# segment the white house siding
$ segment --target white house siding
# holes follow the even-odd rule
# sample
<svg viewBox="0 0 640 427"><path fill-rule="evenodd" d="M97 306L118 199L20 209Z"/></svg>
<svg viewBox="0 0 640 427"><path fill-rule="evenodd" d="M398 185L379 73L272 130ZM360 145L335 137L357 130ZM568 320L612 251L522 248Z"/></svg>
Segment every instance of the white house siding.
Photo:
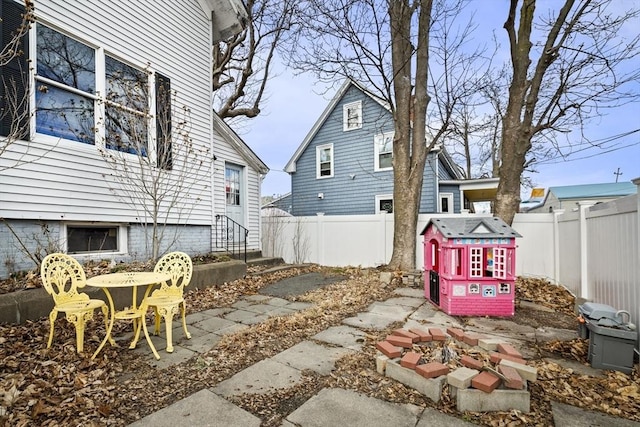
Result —
<svg viewBox="0 0 640 427"><path fill-rule="evenodd" d="M244 182L244 196L243 201L245 209L245 217L243 226L249 230L249 234L247 238L247 245L248 249L260 249L260 190L261 184L260 173L249 164L246 159L242 157L232 145L216 133L213 138L213 152L216 157L214 164L214 188L216 189L214 197L214 209L216 213L222 214L226 214L225 175L225 166L226 162L243 167L244 173L242 178Z"/></svg>
<svg viewBox="0 0 640 427"><path fill-rule="evenodd" d="M211 48L210 35L211 23L196 0L158 1L35 0L35 12L37 20L90 46L103 48L106 53L142 69L147 68L170 79L172 91L177 95L172 101L173 109L187 107L190 112L189 136L198 148L211 150ZM139 223L145 221L143 211L135 209L114 195L105 179L111 171L99 154L96 146L65 140L54 142L36 135L29 143L16 142L0 157L0 216L9 222L32 253L44 243L60 244L63 238L60 234L61 221L69 222L122 224L127 225L128 244L113 258L126 259L144 257L146 243ZM215 190L211 190L211 160L208 156L199 176L188 176L196 182L191 200L184 200L183 206L193 208L188 216L183 213L171 213L167 220L169 237L162 245L174 242L174 246L191 253L203 253L211 250L211 226L213 219L212 191L223 191L223 184ZM0 277L6 277L9 272L33 268L33 263L22 253L8 228L3 223L0 227ZM32 56L35 51L35 34L30 34ZM174 156L174 170L178 170L181 159ZM49 231L45 238L41 231L45 223ZM31 162L13 168L18 160ZM174 128L178 119L174 114Z"/></svg>
<svg viewBox="0 0 640 427"><path fill-rule="evenodd" d="M104 51L140 67L147 66L171 79L171 89L178 94L173 107L188 106L191 112L190 135L196 145L206 148L210 148L211 119L210 98L210 24L196 0L175 2L127 1L47 0L35 2L36 17L48 25L71 35L88 44L104 47ZM116 222L139 222L139 214L126 203L116 199L102 175L110 171L94 146L70 141L61 140L52 148L37 137L29 144L29 155L46 154L35 162L0 172L0 215L6 218L23 219ZM199 179L194 192L200 196L201 202L186 201L195 206L189 217L189 224L210 225L212 220L211 191L205 190L210 184L208 179ZM19 156L24 147L16 144L12 151L2 156L0 168ZM169 216L169 222L184 222L184 218Z"/></svg>

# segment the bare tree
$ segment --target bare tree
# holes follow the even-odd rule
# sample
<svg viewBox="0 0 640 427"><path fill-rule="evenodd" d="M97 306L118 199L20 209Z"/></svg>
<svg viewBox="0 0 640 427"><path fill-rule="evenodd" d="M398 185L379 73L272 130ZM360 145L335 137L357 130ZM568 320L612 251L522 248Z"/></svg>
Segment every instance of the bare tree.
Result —
<svg viewBox="0 0 640 427"><path fill-rule="evenodd" d="M116 63L111 67L107 64L107 95L105 103L105 139L99 150L112 172L104 176L114 195L134 209L145 232L147 256L154 260L171 247L179 236L179 226L186 225L193 210L198 204L203 193L209 188L211 157L208 147L201 147L193 143L190 134L191 130L190 109L185 106L177 106L177 93L170 91L169 82L159 74L155 73L156 91L156 113L153 117L148 110L149 101L147 92L149 73L139 71L120 63ZM156 130L150 132L149 126Z"/></svg>
<svg viewBox="0 0 640 427"><path fill-rule="evenodd" d="M32 0L25 0L24 5L10 3L6 5L4 12L4 18L1 23L2 33L2 49L0 53L0 136L0 157L5 158L11 146L17 141L27 139L29 135L29 121L30 117L29 100L29 74L26 47L26 35L34 19L34 6ZM21 154L0 166L0 171L12 167L25 163L26 152L23 150Z"/></svg>
<svg viewBox="0 0 640 427"><path fill-rule="evenodd" d="M297 8L298 2L291 0L284 0L275 2L267 0L247 0L246 5L249 23L244 31L228 40L215 44L213 48L213 76L214 108L219 116L224 119L230 119L238 117L255 118L260 112L260 105L264 97L268 79L273 76L272 64L277 48L286 43L289 36L296 28Z"/></svg>
<svg viewBox="0 0 640 427"><path fill-rule="evenodd" d="M423 0L419 1L391 0L387 2L376 0L310 0L301 4L305 25L298 34L301 39L289 56L289 63L300 71L315 73L321 81L336 83L337 77L349 78L364 85L388 104L394 119L393 163L394 181L394 247L389 268L411 270L415 267L417 220L424 171L427 155L451 130L451 119L457 105L473 87L466 83L468 74L473 72L467 62L475 53L470 53L465 56L459 48L472 29L468 25L458 32L451 31L452 22L462 9L463 2Z"/></svg>
<svg viewBox="0 0 640 427"><path fill-rule="evenodd" d="M621 3L609 0L564 0L556 10L539 13L536 17L536 0L511 0L507 19L504 25L509 41L512 72L507 106L502 126L500 177L494 213L511 225L520 203L521 176L528 164L536 160L531 156L536 144L545 144L540 148L547 156L551 150L560 152L555 137L578 127L582 132L582 140L579 144L590 144L582 128L590 119L602 115L607 108L617 107L640 99L640 94L630 85L640 79L640 68L630 62L640 55L640 37L635 28L629 28L631 35L625 39L622 34L625 25L631 25L631 20L638 18L640 11L634 10L619 12L613 9L624 7Z"/></svg>

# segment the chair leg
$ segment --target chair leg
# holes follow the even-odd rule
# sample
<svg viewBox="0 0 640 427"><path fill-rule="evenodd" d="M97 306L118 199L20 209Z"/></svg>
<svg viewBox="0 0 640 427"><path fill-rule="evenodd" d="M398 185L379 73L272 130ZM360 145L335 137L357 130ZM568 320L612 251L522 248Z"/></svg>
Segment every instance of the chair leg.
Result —
<svg viewBox="0 0 640 427"><path fill-rule="evenodd" d="M172 342L172 326L173 314L172 310L169 309L164 316L166 329L166 336L167 344L166 351L171 354L174 350L174 348Z"/></svg>
<svg viewBox="0 0 640 427"><path fill-rule="evenodd" d="M160 320L161 322L159 311L157 306L154 306L154 319L155 323L154 330L154 335L159 335L160 331Z"/></svg>
<svg viewBox="0 0 640 427"><path fill-rule="evenodd" d="M188 331L187 329L186 318L186 303L183 302L181 305L182 324L183 326L184 332L187 339L191 339L191 335Z"/></svg>
<svg viewBox="0 0 640 427"><path fill-rule="evenodd" d="M52 343L54 333L55 323L55 321L58 313L55 309L50 312L49 316L50 328L49 336L47 346L47 348L50 348Z"/></svg>
<svg viewBox="0 0 640 427"><path fill-rule="evenodd" d="M67 313L67 320L73 324L74 324L76 333L76 345L78 354L83 352L85 322L93 317L93 310L86 312L81 312Z"/></svg>

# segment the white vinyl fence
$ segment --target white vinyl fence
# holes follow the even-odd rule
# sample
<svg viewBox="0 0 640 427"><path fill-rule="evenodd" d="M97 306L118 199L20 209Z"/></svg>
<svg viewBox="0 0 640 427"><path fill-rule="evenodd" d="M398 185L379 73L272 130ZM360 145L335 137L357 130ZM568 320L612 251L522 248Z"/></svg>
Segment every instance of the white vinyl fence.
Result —
<svg viewBox="0 0 640 427"><path fill-rule="evenodd" d="M517 214L511 226L524 237L517 239L517 274L522 276L546 278L553 282L564 286L579 298L609 305L629 312L633 323L640 324L640 218L638 214L640 202L636 194L598 205L579 203L573 210L565 212ZM326 216L320 214L312 217L263 217L262 244L264 256L279 256L289 263L309 262L327 266L350 266L373 267L389 263L393 247L393 215L387 214L342 216ZM423 248L421 232L429 219L444 215L420 215L418 221L416 269L423 270ZM633 182L640 186L640 178Z"/></svg>

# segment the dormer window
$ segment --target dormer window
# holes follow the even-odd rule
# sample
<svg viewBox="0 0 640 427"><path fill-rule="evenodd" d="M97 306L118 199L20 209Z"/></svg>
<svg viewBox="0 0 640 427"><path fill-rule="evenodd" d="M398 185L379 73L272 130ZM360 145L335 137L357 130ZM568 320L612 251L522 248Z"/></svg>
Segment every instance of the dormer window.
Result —
<svg viewBox="0 0 640 427"><path fill-rule="evenodd" d="M343 105L343 130L348 131L362 128L362 100Z"/></svg>

